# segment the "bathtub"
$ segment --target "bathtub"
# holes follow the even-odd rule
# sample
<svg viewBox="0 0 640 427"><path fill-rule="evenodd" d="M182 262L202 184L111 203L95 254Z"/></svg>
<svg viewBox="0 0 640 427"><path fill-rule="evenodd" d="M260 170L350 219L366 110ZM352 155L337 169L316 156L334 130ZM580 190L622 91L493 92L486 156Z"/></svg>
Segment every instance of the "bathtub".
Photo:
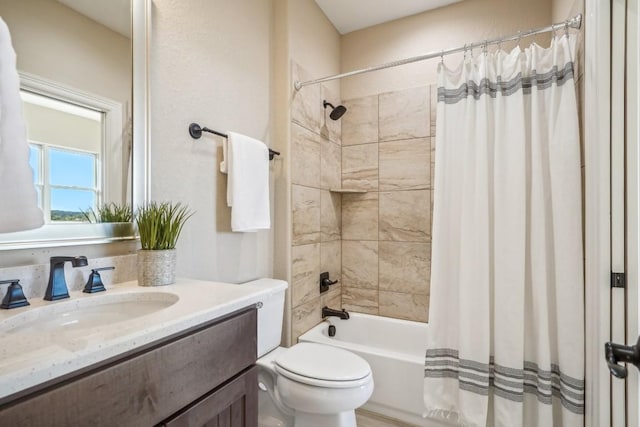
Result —
<svg viewBox="0 0 640 427"><path fill-rule="evenodd" d="M350 319L344 320L331 317L299 337L299 342L313 342L326 344L346 349L363 357L371 367L374 379L374 391L370 399L363 407L364 409L419 426L434 427L447 425L423 418L424 407L423 399L424 356L426 347L427 324L358 313L350 313ZM331 323L336 327L336 336L328 337L328 328Z"/></svg>

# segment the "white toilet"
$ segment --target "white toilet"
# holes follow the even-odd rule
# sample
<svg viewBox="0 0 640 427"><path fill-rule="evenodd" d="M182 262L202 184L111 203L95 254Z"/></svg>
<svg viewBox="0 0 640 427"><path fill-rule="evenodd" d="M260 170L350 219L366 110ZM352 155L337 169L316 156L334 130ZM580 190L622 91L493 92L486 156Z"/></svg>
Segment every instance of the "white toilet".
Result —
<svg viewBox="0 0 640 427"><path fill-rule="evenodd" d="M365 403L372 394L374 385L370 367L364 359L348 351L334 347L313 343L300 343L288 348L280 347L284 308L286 282L272 279L262 279L244 284L271 290L261 301L262 305L258 311L258 365L260 369L258 377L259 397L259 427L356 427L355 409Z"/></svg>

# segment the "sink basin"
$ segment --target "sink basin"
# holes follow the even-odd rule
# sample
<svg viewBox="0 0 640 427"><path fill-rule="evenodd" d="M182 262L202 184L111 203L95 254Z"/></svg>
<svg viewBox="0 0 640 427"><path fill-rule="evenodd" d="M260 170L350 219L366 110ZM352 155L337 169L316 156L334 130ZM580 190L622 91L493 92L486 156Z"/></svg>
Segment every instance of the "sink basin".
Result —
<svg viewBox="0 0 640 427"><path fill-rule="evenodd" d="M177 295L167 292L140 292L138 293L121 293L97 295L85 295L61 302L57 302L38 307L29 308L24 312L0 322L0 334L7 336L26 333L71 335L80 332L86 332L91 329L133 319L159 311L176 303L180 299Z"/></svg>

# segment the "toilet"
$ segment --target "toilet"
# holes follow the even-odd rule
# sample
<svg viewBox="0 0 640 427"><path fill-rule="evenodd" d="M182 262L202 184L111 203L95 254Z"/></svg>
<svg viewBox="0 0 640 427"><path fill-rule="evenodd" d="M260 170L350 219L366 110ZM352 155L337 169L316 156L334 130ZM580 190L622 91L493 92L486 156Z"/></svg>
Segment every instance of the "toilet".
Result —
<svg viewBox="0 0 640 427"><path fill-rule="evenodd" d="M289 348L280 347L281 335L283 322L286 282L273 279L261 279L243 284L269 290L258 305L258 330L257 343L258 351L259 427L356 427L355 409L364 404L372 394L374 385L370 367L364 359L346 350L316 343L298 343Z"/></svg>

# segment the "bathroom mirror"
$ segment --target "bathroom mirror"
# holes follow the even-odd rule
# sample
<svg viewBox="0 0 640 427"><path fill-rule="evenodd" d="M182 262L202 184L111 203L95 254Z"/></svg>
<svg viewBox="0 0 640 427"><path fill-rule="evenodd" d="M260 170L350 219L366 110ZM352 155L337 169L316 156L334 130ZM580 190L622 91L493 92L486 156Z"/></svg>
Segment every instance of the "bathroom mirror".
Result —
<svg viewBox="0 0 640 427"><path fill-rule="evenodd" d="M104 205L136 207L144 203L148 194L148 67L151 21L151 0L0 0L0 15L9 27L18 59L24 113L30 144L30 160L46 224L41 229L0 234L0 250L102 243L135 239L133 223L99 222L100 210Z"/></svg>

